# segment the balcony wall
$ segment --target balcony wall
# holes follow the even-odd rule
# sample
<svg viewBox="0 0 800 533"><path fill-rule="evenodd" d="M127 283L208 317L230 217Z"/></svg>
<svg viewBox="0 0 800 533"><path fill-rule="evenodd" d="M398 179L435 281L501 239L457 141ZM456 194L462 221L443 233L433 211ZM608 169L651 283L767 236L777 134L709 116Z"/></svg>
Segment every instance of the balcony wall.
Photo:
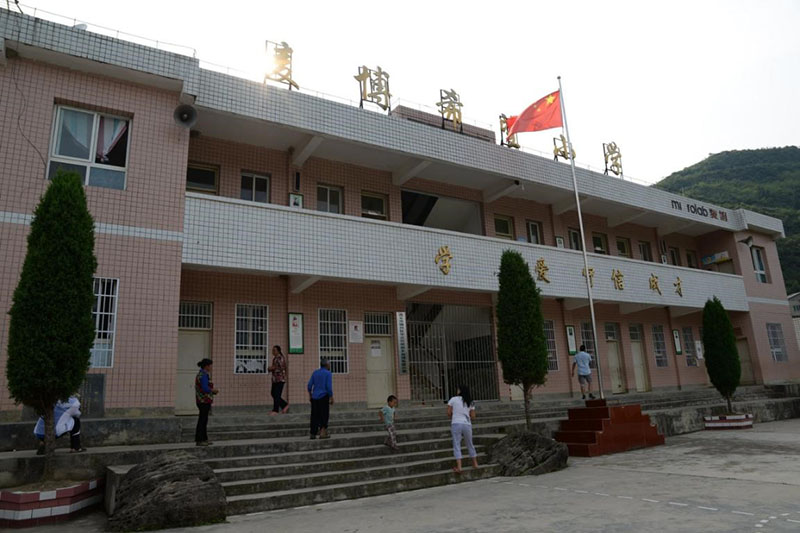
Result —
<svg viewBox="0 0 800 533"><path fill-rule="evenodd" d="M498 290L497 273L502 252L509 248L520 252L534 271L537 260L544 259L550 283L538 281L546 297L577 299L586 298L582 253L576 251L360 218L190 193L186 195L183 264L205 267L308 276L396 285L417 285L425 287L493 292ZM594 296L599 301L666 306L701 308L707 299L716 295L730 311L744 311L748 309L742 277L608 256L590 254L590 268L594 269ZM447 245L453 257L449 274L445 276L434 260L439 249ZM624 290L616 289L611 277L615 268L623 274ZM651 274L658 276L661 294L649 288ZM683 296L677 294L673 285L679 276L682 280Z"/></svg>

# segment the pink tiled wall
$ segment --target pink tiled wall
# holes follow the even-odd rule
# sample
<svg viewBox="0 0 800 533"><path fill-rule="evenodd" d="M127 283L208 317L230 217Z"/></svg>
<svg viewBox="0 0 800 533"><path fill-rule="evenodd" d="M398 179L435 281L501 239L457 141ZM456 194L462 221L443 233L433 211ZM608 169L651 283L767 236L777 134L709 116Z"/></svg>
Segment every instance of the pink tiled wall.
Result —
<svg viewBox="0 0 800 533"><path fill-rule="evenodd" d="M178 93L154 89L20 59L10 59L7 66L0 70L0 161L0 211L30 215L47 186L46 167L37 152L48 161L56 103L131 117L126 187L124 191L86 186L89 209L97 222L124 226L182 232L186 161L189 133L173 123L172 112L178 101ZM171 408L174 402L174 374L177 343L177 312L180 269L180 242L166 240L137 238L98 233L96 237L97 276L119 278L118 314L113 368L91 370L106 374L105 409ZM0 372L4 376L8 327L6 315L26 251L27 225L0 224L4 260L0 269L0 307L3 311L0 356ZM3 384L0 388L0 411L16 411ZM31 140L32 146L23 137L22 132Z"/></svg>

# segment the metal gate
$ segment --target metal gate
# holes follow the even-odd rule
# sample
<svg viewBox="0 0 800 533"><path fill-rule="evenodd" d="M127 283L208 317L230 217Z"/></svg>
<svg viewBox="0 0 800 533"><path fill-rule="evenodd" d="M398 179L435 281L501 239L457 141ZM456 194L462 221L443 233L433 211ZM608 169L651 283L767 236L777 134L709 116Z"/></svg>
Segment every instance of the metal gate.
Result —
<svg viewBox="0 0 800 533"><path fill-rule="evenodd" d="M497 366L494 350L491 309L449 305L410 303L407 308L407 317L409 352L409 369L412 400L422 402L446 401L455 394L459 385L463 384L469 386L475 400L495 400L499 398Z"/></svg>

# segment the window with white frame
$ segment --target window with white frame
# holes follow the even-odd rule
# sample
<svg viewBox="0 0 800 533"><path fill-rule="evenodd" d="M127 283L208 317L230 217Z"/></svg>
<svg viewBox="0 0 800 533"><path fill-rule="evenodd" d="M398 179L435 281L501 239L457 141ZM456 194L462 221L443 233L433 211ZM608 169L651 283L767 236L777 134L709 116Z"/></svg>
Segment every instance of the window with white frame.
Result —
<svg viewBox="0 0 800 533"><path fill-rule="evenodd" d="M752 261L755 274L757 281L761 283L767 283L768 281L766 270L765 256L764 249L759 247L753 246L751 250Z"/></svg>
<svg viewBox="0 0 800 533"><path fill-rule="evenodd" d="M641 260L651 262L653 261L652 251L650 243L645 241L639 241L638 246Z"/></svg>
<svg viewBox="0 0 800 533"><path fill-rule="evenodd" d="M582 250L583 248L580 233L578 229L568 228L568 232L569 248L573 250Z"/></svg>
<svg viewBox="0 0 800 533"><path fill-rule="evenodd" d="M668 367L667 348L663 329L663 325L653 325L652 329L654 352L656 364L657 367Z"/></svg>
<svg viewBox="0 0 800 533"><path fill-rule="evenodd" d="M535 244L543 244L541 227L541 223L534 221L527 221L528 238L528 242Z"/></svg>
<svg viewBox="0 0 800 533"><path fill-rule="evenodd" d="M181 301L179 305L179 329L202 330L212 330L212 302Z"/></svg>
<svg viewBox="0 0 800 533"><path fill-rule="evenodd" d="M361 207L362 217L380 220L388 220L386 204L387 204L386 196L378 194L366 192L362 192L361 197Z"/></svg>
<svg viewBox="0 0 800 533"><path fill-rule="evenodd" d="M581 322L581 344L586 346L586 352L592 356L590 363L590 368L596 368L596 347L593 333L592 322Z"/></svg>
<svg viewBox="0 0 800 533"><path fill-rule="evenodd" d="M186 181L186 191L205 193L217 195L219 169L214 166L191 163L187 166Z"/></svg>
<svg viewBox="0 0 800 533"><path fill-rule="evenodd" d="M330 371L333 373L348 373L347 315L345 310L331 309L318 309L319 331L319 355L320 359L327 359L330 363Z"/></svg>
<svg viewBox="0 0 800 533"><path fill-rule="evenodd" d="M544 320L544 330L547 349L547 355L548 371L557 371L558 369L557 349L556 342L554 321L550 320Z"/></svg>
<svg viewBox="0 0 800 533"><path fill-rule="evenodd" d="M94 186L124 190L126 185L126 170L127 166L130 125L130 120L127 118L62 106L57 106L53 133L52 148L48 170L48 178L52 179L59 169L75 172L80 175L84 184Z"/></svg>
<svg viewBox="0 0 800 533"><path fill-rule="evenodd" d="M317 185L317 210L319 211L339 214L343 213L342 200L342 189L338 187L334 187L325 185Z"/></svg>
<svg viewBox="0 0 800 533"><path fill-rule="evenodd" d="M263 374L267 372L269 347L268 332L268 305L237 304L235 320L235 349L234 372L238 374Z"/></svg>
<svg viewBox="0 0 800 533"><path fill-rule="evenodd" d="M777 362L786 362L788 359L785 342L782 330L782 327L780 323L767 323L766 325L771 354L774 361Z"/></svg>
<svg viewBox="0 0 800 533"><path fill-rule="evenodd" d="M372 336L390 336L392 333L392 315L389 313L369 312L365 312L364 319L364 329L365 335Z"/></svg>
<svg viewBox="0 0 800 533"><path fill-rule="evenodd" d="M241 184L240 199L262 203L269 203L269 176L261 175L250 173L241 173Z"/></svg>
<svg viewBox="0 0 800 533"><path fill-rule="evenodd" d="M513 240L514 236L513 219L509 217L496 215L494 218L495 236L501 238Z"/></svg>
<svg viewBox="0 0 800 533"><path fill-rule="evenodd" d="M692 327L683 327L683 351L686 357L687 366L692 367L698 366L698 363L695 351L695 342Z"/></svg>
<svg viewBox="0 0 800 533"><path fill-rule="evenodd" d="M95 327L95 339L91 350L90 367L95 368L111 368L113 364L117 306L119 280L112 278L94 278L93 285L95 300L93 308L93 315Z"/></svg>

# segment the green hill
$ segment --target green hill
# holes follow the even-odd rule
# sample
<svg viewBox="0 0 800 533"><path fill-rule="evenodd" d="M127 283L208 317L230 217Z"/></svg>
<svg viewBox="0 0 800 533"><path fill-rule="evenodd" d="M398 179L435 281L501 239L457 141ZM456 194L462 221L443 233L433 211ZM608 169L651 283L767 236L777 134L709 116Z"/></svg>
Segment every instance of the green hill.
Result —
<svg viewBox="0 0 800 533"><path fill-rule="evenodd" d="M659 188L730 208L745 208L782 219L787 237L777 241L787 293L800 292L800 148L791 146L782 148L730 151L711 155L703 161L672 174L655 185Z"/></svg>

